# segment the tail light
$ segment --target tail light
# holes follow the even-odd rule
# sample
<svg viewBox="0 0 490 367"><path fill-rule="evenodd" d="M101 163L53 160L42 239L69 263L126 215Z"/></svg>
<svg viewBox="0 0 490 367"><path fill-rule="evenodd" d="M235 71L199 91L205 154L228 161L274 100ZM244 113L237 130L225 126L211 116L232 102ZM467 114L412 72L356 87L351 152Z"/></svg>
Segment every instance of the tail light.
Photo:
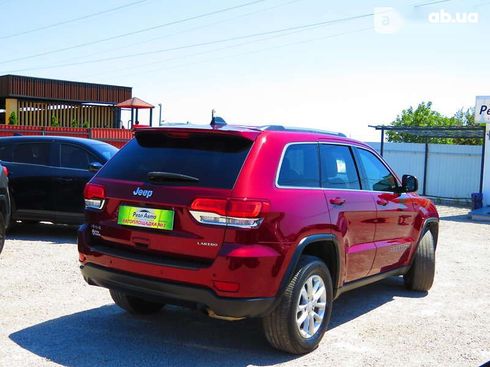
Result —
<svg viewBox="0 0 490 367"><path fill-rule="evenodd" d="M93 209L102 209L105 201L105 190L104 186L88 183L87 183L84 190L85 207Z"/></svg>
<svg viewBox="0 0 490 367"><path fill-rule="evenodd" d="M7 167L6 166L2 166L2 170L5 175L6 176L8 177L9 172Z"/></svg>
<svg viewBox="0 0 490 367"><path fill-rule="evenodd" d="M256 228L263 222L263 216L269 209L269 202L259 200L237 199L224 199L202 198L197 198L192 202L190 213L199 223L245 228Z"/></svg>

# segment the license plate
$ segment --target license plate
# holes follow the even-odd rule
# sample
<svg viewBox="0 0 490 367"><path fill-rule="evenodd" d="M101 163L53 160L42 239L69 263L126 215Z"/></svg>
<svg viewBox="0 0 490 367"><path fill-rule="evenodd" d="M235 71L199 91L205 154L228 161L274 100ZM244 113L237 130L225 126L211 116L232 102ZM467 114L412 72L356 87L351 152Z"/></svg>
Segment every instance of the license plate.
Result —
<svg viewBox="0 0 490 367"><path fill-rule="evenodd" d="M170 210L134 207L123 205L119 207L118 218L118 224L123 225L157 229L166 230L172 230L174 223L174 211Z"/></svg>

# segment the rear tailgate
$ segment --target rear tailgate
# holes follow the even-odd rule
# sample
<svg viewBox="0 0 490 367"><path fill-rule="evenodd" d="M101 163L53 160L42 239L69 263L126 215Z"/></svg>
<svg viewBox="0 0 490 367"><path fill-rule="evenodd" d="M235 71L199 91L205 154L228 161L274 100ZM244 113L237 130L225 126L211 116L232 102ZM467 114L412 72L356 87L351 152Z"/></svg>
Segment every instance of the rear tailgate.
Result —
<svg viewBox="0 0 490 367"><path fill-rule="evenodd" d="M199 224L188 211L195 198L230 198L235 181L253 143L253 139L234 133L217 133L213 131L188 131L164 129L137 132L136 138L127 144L114 158L109 161L93 179L91 183L103 186L105 190L105 204L102 211L87 210L89 225L95 224L95 234L102 246L109 246L147 254L171 256L196 261L208 262L216 257L223 243L225 226ZM162 172L190 176L199 181L182 181L150 180L148 172Z"/></svg>

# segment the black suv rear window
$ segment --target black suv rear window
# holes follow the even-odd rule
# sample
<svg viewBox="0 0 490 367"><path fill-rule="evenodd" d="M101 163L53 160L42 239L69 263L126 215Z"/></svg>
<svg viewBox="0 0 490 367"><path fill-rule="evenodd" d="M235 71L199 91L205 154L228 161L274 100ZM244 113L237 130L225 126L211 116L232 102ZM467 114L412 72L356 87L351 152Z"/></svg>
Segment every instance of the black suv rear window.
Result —
<svg viewBox="0 0 490 367"><path fill-rule="evenodd" d="M148 182L148 172L162 172L173 173L191 176L197 178L199 182L164 183L171 185L188 185L206 187L232 189L241 168L253 142L242 137L205 134L190 134L186 133L166 134L150 132L140 134L131 141L103 167L97 175L98 177Z"/></svg>

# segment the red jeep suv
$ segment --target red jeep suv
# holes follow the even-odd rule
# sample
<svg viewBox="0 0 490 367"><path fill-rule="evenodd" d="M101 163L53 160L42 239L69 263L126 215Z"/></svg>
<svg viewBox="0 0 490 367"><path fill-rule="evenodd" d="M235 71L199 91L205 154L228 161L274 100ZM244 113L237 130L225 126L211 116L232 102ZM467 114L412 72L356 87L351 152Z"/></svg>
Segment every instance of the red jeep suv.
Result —
<svg viewBox="0 0 490 367"><path fill-rule="evenodd" d="M138 129L134 138L97 173L85 187L86 223L80 227L78 241L82 275L89 284L108 288L115 303L131 313L157 313L166 303L198 307L213 317L231 320L253 317L262 317L266 338L275 348L295 354L306 353L316 348L325 333L331 315L333 300L346 291L391 276L404 276L406 286L411 290L428 291L433 283L438 227L438 214L432 202L417 195L417 178L405 174L401 181L377 153L367 145L335 133L271 126L261 128L212 124L211 126L185 125Z"/></svg>

